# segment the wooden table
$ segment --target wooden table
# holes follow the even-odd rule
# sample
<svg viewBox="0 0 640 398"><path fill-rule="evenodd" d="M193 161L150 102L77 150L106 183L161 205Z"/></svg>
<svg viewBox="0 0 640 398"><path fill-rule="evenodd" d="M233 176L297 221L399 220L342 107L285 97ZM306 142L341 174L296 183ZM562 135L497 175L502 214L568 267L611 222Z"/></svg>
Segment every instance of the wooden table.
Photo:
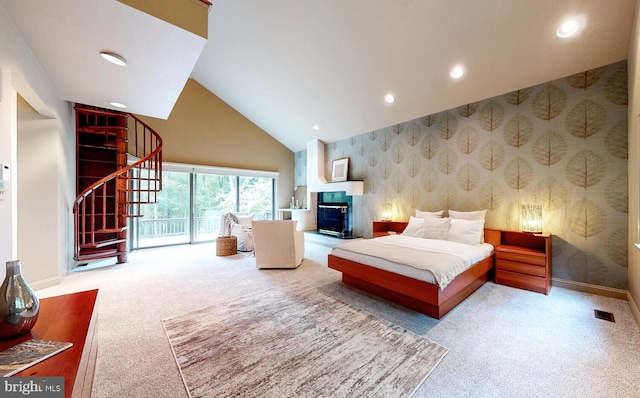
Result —
<svg viewBox="0 0 640 398"><path fill-rule="evenodd" d="M40 303L39 318L30 333L11 340L0 341L0 351L27 340L36 339L73 342L72 347L20 372L13 376L63 376L65 380L65 397L90 397L97 353L97 315L96 302L98 289L82 292L41 299Z"/></svg>

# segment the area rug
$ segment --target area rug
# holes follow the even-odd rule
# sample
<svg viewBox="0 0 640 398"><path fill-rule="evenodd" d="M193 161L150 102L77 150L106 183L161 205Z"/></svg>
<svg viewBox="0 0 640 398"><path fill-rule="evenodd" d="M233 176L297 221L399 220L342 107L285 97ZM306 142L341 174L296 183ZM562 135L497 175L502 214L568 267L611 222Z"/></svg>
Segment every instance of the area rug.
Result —
<svg viewBox="0 0 640 398"><path fill-rule="evenodd" d="M414 333L384 322L371 314L364 313L311 287L301 284L271 288L168 319L162 320L188 393L190 397L366 397L410 397L446 354L448 349Z"/></svg>

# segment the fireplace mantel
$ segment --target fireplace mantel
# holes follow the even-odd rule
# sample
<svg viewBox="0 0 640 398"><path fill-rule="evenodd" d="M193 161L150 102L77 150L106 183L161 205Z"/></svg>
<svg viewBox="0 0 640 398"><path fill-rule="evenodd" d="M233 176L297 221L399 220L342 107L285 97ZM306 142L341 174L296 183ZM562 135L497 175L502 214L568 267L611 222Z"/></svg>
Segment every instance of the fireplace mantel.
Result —
<svg viewBox="0 0 640 398"><path fill-rule="evenodd" d="M317 139L307 142L307 186L308 192L339 192L344 191L348 195L363 195L364 191L364 182L362 181L327 182L325 177L324 154L324 143Z"/></svg>
<svg viewBox="0 0 640 398"><path fill-rule="evenodd" d="M338 192L345 191L347 195L363 195L363 181L346 181L344 182L329 182L322 184L322 188L316 192Z"/></svg>

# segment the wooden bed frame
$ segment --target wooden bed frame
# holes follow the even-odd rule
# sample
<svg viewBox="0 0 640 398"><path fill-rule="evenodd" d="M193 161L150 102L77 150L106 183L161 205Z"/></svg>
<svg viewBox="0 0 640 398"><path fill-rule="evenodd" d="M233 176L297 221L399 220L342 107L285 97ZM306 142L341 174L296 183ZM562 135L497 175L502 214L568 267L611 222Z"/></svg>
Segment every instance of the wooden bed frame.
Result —
<svg viewBox="0 0 640 398"><path fill-rule="evenodd" d="M492 253L489 257L476 263L451 281L443 291L438 285L414 279L354 261L348 260L328 254L328 266L342 272L342 282L430 316L439 319L470 295L492 277L495 253ZM485 242L489 243L496 247L500 244L501 236L501 231L492 229L484 229ZM407 223L393 222L391 231L398 233L402 232Z"/></svg>

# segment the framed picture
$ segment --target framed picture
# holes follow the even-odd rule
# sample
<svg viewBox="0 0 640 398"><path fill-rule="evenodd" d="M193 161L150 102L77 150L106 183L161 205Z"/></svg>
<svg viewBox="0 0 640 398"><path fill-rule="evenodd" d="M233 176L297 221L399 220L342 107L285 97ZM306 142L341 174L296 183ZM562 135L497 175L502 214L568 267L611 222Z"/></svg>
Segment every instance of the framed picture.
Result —
<svg viewBox="0 0 640 398"><path fill-rule="evenodd" d="M332 170L332 177L331 181L336 182L347 181L348 167L349 158L338 159L333 161Z"/></svg>

